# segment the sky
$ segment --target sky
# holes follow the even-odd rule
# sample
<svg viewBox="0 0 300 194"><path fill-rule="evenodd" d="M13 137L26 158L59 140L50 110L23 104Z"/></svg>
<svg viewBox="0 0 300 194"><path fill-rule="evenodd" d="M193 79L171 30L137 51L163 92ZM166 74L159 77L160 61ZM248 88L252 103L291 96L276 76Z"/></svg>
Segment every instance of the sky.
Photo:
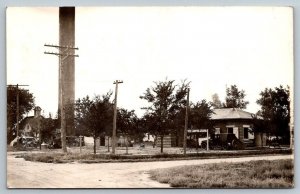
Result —
<svg viewBox="0 0 300 194"><path fill-rule="evenodd" d="M217 93L221 101L225 101L226 87L234 84L245 91L246 95L245 100L250 101L246 111L256 113L260 108L256 103L260 92L266 88L274 88L280 85L293 87L294 74L293 47L293 16L292 9L287 7L182 7L76 7L75 35L78 58L75 59L75 98L105 94L109 90L114 91L114 80L124 80L119 86L118 99L118 107L135 110L139 117L144 113L140 108L148 105L145 101L139 98L145 92L148 87L154 86L154 81L174 80L177 84L186 79L191 82L190 101L195 102L205 99L210 102L212 94ZM27 88L35 97L35 104L43 109L45 116L50 112L55 115L58 105L58 57L51 55L45 55L44 51L51 50L43 44L58 44L59 39L58 18L58 8L20 7L8 7L7 12L7 84L28 84Z"/></svg>

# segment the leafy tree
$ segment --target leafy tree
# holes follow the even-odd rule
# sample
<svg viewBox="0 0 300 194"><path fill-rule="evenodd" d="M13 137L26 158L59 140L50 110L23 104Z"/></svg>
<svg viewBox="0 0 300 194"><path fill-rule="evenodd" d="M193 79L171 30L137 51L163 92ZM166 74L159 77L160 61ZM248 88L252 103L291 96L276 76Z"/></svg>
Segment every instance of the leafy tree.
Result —
<svg viewBox="0 0 300 194"><path fill-rule="evenodd" d="M8 143L13 140L16 136L17 113L17 93L19 93L19 121L20 121L25 117L23 116L34 108L34 98L33 94L26 90L20 88L18 89L14 86L8 86L7 89L7 137L7 141Z"/></svg>
<svg viewBox="0 0 300 194"><path fill-rule="evenodd" d="M88 132L88 123L87 116L93 103L93 100L88 96L85 97L81 99L80 98L76 100L75 105L75 133L81 135L87 136L91 135Z"/></svg>
<svg viewBox="0 0 300 194"><path fill-rule="evenodd" d="M269 120L265 120L260 117L262 116L258 116L261 114L254 114L252 115L253 121L252 119L253 125L253 132L268 132L267 129L271 124Z"/></svg>
<svg viewBox="0 0 300 194"><path fill-rule="evenodd" d="M211 103L206 102L206 100L202 100L202 101L195 103L197 104L191 103L190 104L189 114L188 121L188 128L208 129L212 129L212 124L210 120L210 116L213 112L212 111L212 107ZM174 126L173 124L173 129L177 129L174 131L177 141L177 145L181 145L179 141L183 135L184 130L185 122L186 107L182 107L181 106L180 111L178 111L174 120L173 119Z"/></svg>
<svg viewBox="0 0 300 194"><path fill-rule="evenodd" d="M182 146L183 138L182 139L184 132L185 124L186 108L186 104L185 106L181 106L173 117L171 121L171 128L174 130L171 130L172 135L176 137L176 141L174 146ZM190 126L190 125L191 124L187 125Z"/></svg>
<svg viewBox="0 0 300 194"><path fill-rule="evenodd" d="M55 131L57 127L57 119L53 119L50 113L48 118L41 117L41 122L40 126L41 130L41 142L50 142L53 137Z"/></svg>
<svg viewBox="0 0 300 194"><path fill-rule="evenodd" d="M165 81L154 82L155 86L147 89L143 96L140 96L141 99L147 100L150 106L143 108L147 110L146 116L147 114L148 116L144 118L150 119L150 123L153 127L150 132L150 133L159 135L161 139L161 154L163 151L163 139L165 135L170 134L172 127L172 125L177 113L180 111L181 107L185 106L186 101L185 98L187 94L188 87L188 83L182 82L179 86L174 84L174 80L167 80Z"/></svg>
<svg viewBox="0 0 300 194"><path fill-rule="evenodd" d="M261 119L263 118L257 114L253 114L252 117L253 118L252 121L253 124L252 129L252 133L265 133L269 131L267 130L271 125L270 121L268 120ZM260 138L260 141L263 142L263 135L259 135L255 138Z"/></svg>
<svg viewBox="0 0 300 194"><path fill-rule="evenodd" d="M113 93L109 92L107 94L100 96L95 96L94 99L90 100L88 96L82 99L78 99L76 102L75 111L76 109L76 122L79 126L83 128L87 134L93 137L94 141L94 154L96 154L96 141L97 137L99 137L101 133L105 132L108 128L111 128L113 111L112 103L110 100L112 94Z"/></svg>
<svg viewBox="0 0 300 194"><path fill-rule="evenodd" d="M145 113L141 119L141 124L145 132L147 132L153 136L154 137L153 148L155 147L157 140L158 135L159 137L160 131L160 127L157 125L159 124L158 121L160 121L160 118L154 113L147 112L146 115Z"/></svg>
<svg viewBox="0 0 300 194"><path fill-rule="evenodd" d="M212 95L212 101L211 106L212 104L213 108L222 108L222 104L219 98L219 95L216 93Z"/></svg>
<svg viewBox="0 0 300 194"><path fill-rule="evenodd" d="M245 96L245 91L243 90L240 91L237 87L236 85L231 85L230 88L226 88L226 94L225 103L223 103L223 107L226 108L233 108L246 109L246 108L249 103L249 102L244 100Z"/></svg>
<svg viewBox="0 0 300 194"><path fill-rule="evenodd" d="M196 104L192 104L191 106L190 113L190 121L192 126L199 129L212 129L212 124L210 120L210 117L213 112L211 104L206 102L206 100L202 100L201 102L197 102Z"/></svg>
<svg viewBox="0 0 300 194"><path fill-rule="evenodd" d="M132 123L133 127L131 131L130 129L130 136L132 137L135 142L142 142L144 137L145 137L145 133L146 133L143 122L143 118L139 118L136 116L134 116L132 120Z"/></svg>
<svg viewBox="0 0 300 194"><path fill-rule="evenodd" d="M128 154L128 137L130 137L134 136L134 134L138 133L138 119L135 113L134 114L134 110L129 111L125 109L121 108L122 109L118 109L117 116L117 129L120 134L122 134L125 139L126 147L126 154Z"/></svg>
<svg viewBox="0 0 300 194"><path fill-rule="evenodd" d="M257 101L257 102L261 107L261 109L258 114L264 118L268 123L268 131L278 137L279 136L286 138L284 139L289 139L289 133L290 111L290 100L289 96L290 94L289 87L285 88L284 87L280 85L279 87L275 87L275 89L268 88L264 88L266 89L260 93L260 97Z"/></svg>

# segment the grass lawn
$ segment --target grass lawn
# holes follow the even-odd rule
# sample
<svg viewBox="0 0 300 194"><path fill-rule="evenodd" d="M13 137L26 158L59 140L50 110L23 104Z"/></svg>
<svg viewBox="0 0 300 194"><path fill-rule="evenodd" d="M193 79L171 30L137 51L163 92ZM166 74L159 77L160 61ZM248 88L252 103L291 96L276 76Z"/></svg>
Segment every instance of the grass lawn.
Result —
<svg viewBox="0 0 300 194"><path fill-rule="evenodd" d="M293 160L278 160L272 161L262 160L260 161L255 161L240 163L224 163L210 164L191 166L186 166L163 169L159 169L150 171L151 178L162 183L168 183L171 187L192 188L293 188L294 184L294 165Z"/></svg>
<svg viewBox="0 0 300 194"><path fill-rule="evenodd" d="M263 148L265 149L247 150L214 150L210 151L191 149L187 149L187 153L186 156L183 156L183 148L180 147L164 148L164 152L162 155L160 152L160 147L147 146L144 148L136 147L130 147L127 155L124 147L116 147L116 154L112 156L111 152L108 152L107 147L101 146L97 148L97 154L93 155L93 146L83 146L80 153L80 147L68 147L68 153L63 153L61 149L47 149L43 150L35 149L31 149L20 151L8 146L7 152L13 153L19 158L23 158L28 161L42 162L47 163L67 163L71 162L90 163L122 162L137 162L160 161L182 160L199 159L222 158L238 157L242 157L262 155L292 154L292 149L271 149Z"/></svg>
<svg viewBox="0 0 300 194"><path fill-rule="evenodd" d="M179 148L175 149L174 148L166 149L166 152L162 154L156 149L152 150L143 150L145 154L141 154L141 150L136 150L132 149L127 156L123 150L118 149L119 153L123 151L123 154L119 154L113 155L103 150L99 153L93 155L90 150L85 150L81 153L76 149L72 148L66 153L62 153L61 150L49 150L35 151L29 152L27 151L18 153L16 151L16 157L23 158L28 161L32 161L50 163L66 163L73 162L77 161L81 163L95 163L118 162L133 162L156 161L186 160L195 159L224 158L237 157L242 157L262 155L290 154L291 154L291 150L259 150L225 151L217 151L193 153L189 153L185 156L181 153ZM156 150L159 152L154 152ZM140 154L133 154L138 153Z"/></svg>

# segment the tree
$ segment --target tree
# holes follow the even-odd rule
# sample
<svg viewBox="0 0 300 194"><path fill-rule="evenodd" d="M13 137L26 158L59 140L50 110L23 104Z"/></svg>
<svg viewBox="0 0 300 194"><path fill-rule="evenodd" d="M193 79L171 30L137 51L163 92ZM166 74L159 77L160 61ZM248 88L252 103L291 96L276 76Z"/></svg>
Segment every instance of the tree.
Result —
<svg viewBox="0 0 300 194"><path fill-rule="evenodd" d="M19 121L20 121L25 117L23 116L34 108L34 98L33 94L26 90L12 86L8 86L7 89L7 131L7 141L8 143L13 140L16 136L17 113L17 93L19 93Z"/></svg>
<svg viewBox="0 0 300 194"><path fill-rule="evenodd" d="M117 131L121 133L125 139L126 150L126 154L128 154L128 137L130 137L134 135L134 134L138 132L137 120L138 120L136 115L134 112L134 110L129 111L125 109L121 108L122 109L118 109L117 116Z"/></svg>
<svg viewBox="0 0 300 194"><path fill-rule="evenodd" d="M150 133L159 135L161 139L161 153L163 153L163 137L171 132L172 124L177 113L180 111L181 107L184 107L186 102L185 98L187 94L188 89L188 85L184 80L179 86L174 84L174 80L167 80L165 81L154 82L155 86L147 89L143 96L140 96L141 99L147 100L150 106L143 108L147 110L146 117L144 117L151 120L148 122L152 127Z"/></svg>
<svg viewBox="0 0 300 194"><path fill-rule="evenodd" d="M268 132L274 134L274 135L283 137L287 140L289 140L289 135L290 135L289 131L290 113L290 100L289 96L290 94L289 87L285 88L284 87L280 85L279 87L275 87L275 89L268 88L264 88L266 89L260 93L260 97L257 101L257 102L261 107L261 109L258 114L263 117L264 120L268 121L269 125L268 126Z"/></svg>
<svg viewBox="0 0 300 194"><path fill-rule="evenodd" d="M192 126L199 129L212 129L212 124L210 120L210 117L213 112L212 107L213 106L205 101L207 100L202 100L202 101L195 103L197 104L192 104L190 110L190 121Z"/></svg>
<svg viewBox="0 0 300 194"><path fill-rule="evenodd" d="M96 154L96 141L97 137L99 137L101 133L106 132L107 128L111 128L112 119L113 111L112 103L110 100L112 93L113 92L108 92L107 94L100 96L95 96L94 99L90 100L88 96L82 99L78 99L76 102L75 111L76 109L76 122L79 126L83 128L87 134L93 137L94 141L94 154Z"/></svg>
<svg viewBox="0 0 300 194"><path fill-rule="evenodd" d="M175 143L174 146L183 146L184 137L183 139L185 126L186 108L186 103L185 106L180 107L174 116L171 121L171 127L173 130L171 131L172 135L176 137L176 142L173 143ZM187 125L190 126L190 124Z"/></svg>
<svg viewBox="0 0 300 194"><path fill-rule="evenodd" d="M54 133L57 127L57 120L52 118L51 114L50 113L48 118L41 117L41 122L40 126L41 130L41 142L50 142L52 140L53 136Z"/></svg>
<svg viewBox="0 0 300 194"><path fill-rule="evenodd" d="M188 128L190 129L194 128L203 129L212 129L212 124L210 120L210 117L213 112L211 103L206 102L206 100L201 100L203 101L200 101L195 104L191 102L190 103L189 113L188 120ZM174 131L178 141L176 145L180 145L179 139L180 140L184 133L185 117L186 111L186 107L180 107L179 111L177 111L172 127L172 128L176 130Z"/></svg>
<svg viewBox="0 0 300 194"><path fill-rule="evenodd" d="M258 115L261 115L259 114L254 114L252 115L253 121L252 119L253 127L253 132L268 132L267 129L270 126L271 122L270 124L269 120L262 119L262 117Z"/></svg>
<svg viewBox="0 0 300 194"><path fill-rule="evenodd" d="M240 91L237 87L236 85L231 85L230 88L226 88L226 94L225 103L223 103L223 107L226 108L233 108L246 109L246 108L249 103L249 102L244 100L245 96L245 91L243 90Z"/></svg>
<svg viewBox="0 0 300 194"><path fill-rule="evenodd" d="M141 119L141 124L145 132L147 132L153 136L154 137L153 148L155 147L157 140L158 135L159 137L160 132L160 128L158 126L158 121L160 120L158 116L154 113L147 112L146 115L145 113Z"/></svg>
<svg viewBox="0 0 300 194"><path fill-rule="evenodd" d="M88 136L90 135L88 132L88 122L87 117L89 113L91 107L93 103L93 99L92 101L89 96L87 96L81 99L80 98L76 100L75 105L75 132L80 135ZM59 111L58 113L58 117L60 117Z"/></svg>
<svg viewBox="0 0 300 194"><path fill-rule="evenodd" d="M222 108L222 104L219 98L219 95L216 93L212 95L212 101L211 106L212 104L213 108Z"/></svg>
<svg viewBox="0 0 300 194"><path fill-rule="evenodd" d="M133 126L131 130L130 131L130 135L134 142L142 142L146 132L144 126L144 122L143 118L139 118L134 114L136 116L133 116L131 121Z"/></svg>

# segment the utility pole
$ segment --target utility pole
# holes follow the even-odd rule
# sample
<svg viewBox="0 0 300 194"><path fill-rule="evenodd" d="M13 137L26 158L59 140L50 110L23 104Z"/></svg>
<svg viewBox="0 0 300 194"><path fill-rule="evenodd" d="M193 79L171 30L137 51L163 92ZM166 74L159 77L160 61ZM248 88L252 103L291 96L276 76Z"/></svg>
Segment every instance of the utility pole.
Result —
<svg viewBox="0 0 300 194"><path fill-rule="evenodd" d="M117 112L117 100L118 88L118 84L123 83L123 81L117 80L112 83L115 84L116 84L115 91L114 109L113 122L113 126L112 141L112 154L115 154L116 137L116 128Z"/></svg>
<svg viewBox="0 0 300 194"><path fill-rule="evenodd" d="M188 121L189 104L189 94L190 90L188 87L187 95L186 110L185 117L185 121L184 136L183 144L184 152L184 156L186 156L187 139L187 135Z"/></svg>
<svg viewBox="0 0 300 194"><path fill-rule="evenodd" d="M17 105L16 116L16 123L17 121L16 126L16 131L17 143L17 147L19 144L19 140L18 142L19 134L19 86L30 86L28 85L21 85L17 84L15 85L7 85L10 87L16 87L16 101Z"/></svg>
<svg viewBox="0 0 300 194"><path fill-rule="evenodd" d="M66 142L66 132L67 128L66 113L70 111L66 110L66 106L70 103L69 100L65 99L64 94L66 89L67 89L64 84L64 79L61 77L64 75L64 71L66 67L62 66L63 61L67 59L69 57L80 57L76 54L74 54L74 50L78 50L78 48L73 46L67 46L59 45L61 46L56 45L44 44L45 47L50 47L58 49L58 52L44 52L44 54L48 54L55 55L59 57L59 74L60 72L59 81L59 94L60 92L59 101L60 106L59 108L61 112L61 136L62 148L63 152L67 153Z"/></svg>

